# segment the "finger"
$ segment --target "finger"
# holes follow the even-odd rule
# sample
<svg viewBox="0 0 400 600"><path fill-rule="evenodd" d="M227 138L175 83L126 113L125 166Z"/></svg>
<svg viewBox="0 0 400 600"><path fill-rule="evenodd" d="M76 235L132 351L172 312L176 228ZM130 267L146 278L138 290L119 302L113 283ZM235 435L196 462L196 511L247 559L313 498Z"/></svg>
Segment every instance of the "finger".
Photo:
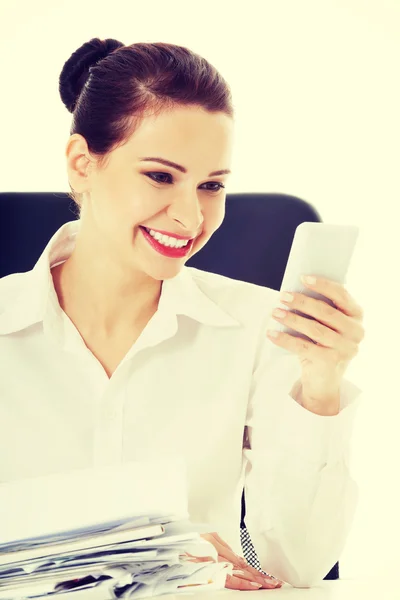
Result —
<svg viewBox="0 0 400 600"><path fill-rule="evenodd" d="M219 543L230 551L237 557L237 561L244 566L247 564L243 558L237 555L234 551L227 543L227 542L222 539L217 532L213 532L209 534L205 534L205 535L209 535L213 537Z"/></svg>
<svg viewBox="0 0 400 600"><path fill-rule="evenodd" d="M293 299L290 303L283 300L280 301L289 308L283 318L273 315L274 320L282 322L296 330L301 332L323 344L331 347L335 345L335 336L330 334L339 334L349 340L359 343L364 337L364 329L360 321L353 317L348 316L335 307L331 306L324 301L314 299L302 294L292 293ZM327 343L322 339L320 335L322 329L323 336L327 336ZM292 311L298 311L304 315L309 315L312 319L303 316Z"/></svg>
<svg viewBox="0 0 400 600"><path fill-rule="evenodd" d="M244 571L249 573L251 576L256 577L260 577L267 580L267 582L278 582L281 584L285 583L277 578L273 578L268 575L265 575L258 570L251 566L248 563L246 569L243 569Z"/></svg>
<svg viewBox="0 0 400 600"><path fill-rule="evenodd" d="M341 315L345 321L342 331L338 333L318 320L310 319L288 311L285 317L272 317L276 320L307 336L309 338L323 347L336 349L341 351L344 356L349 356L353 357L357 352L358 341L354 340L361 340L363 335L363 327L356 321L344 315Z"/></svg>
<svg viewBox="0 0 400 600"><path fill-rule="evenodd" d="M243 578L248 581L252 581L257 583L261 586L266 589L274 589L282 586L283 582L277 579L274 579L266 575L264 575L260 572L253 568L248 565L246 569L234 569L232 573L235 577ZM218 562L226 562L223 557L218 557Z"/></svg>
<svg viewBox="0 0 400 600"><path fill-rule="evenodd" d="M220 537L218 533L214 532L212 532L212 534L217 540L217 541L223 545L228 549L233 552L234 552L232 548L228 545L226 541L225 541Z"/></svg>
<svg viewBox="0 0 400 600"><path fill-rule="evenodd" d="M297 293L291 292L292 299L291 301L285 300L281 295L279 299L281 303L286 306L289 310L287 318L291 318L291 316L300 313L303 315L307 315L329 327L335 331L341 333L346 329L349 318L334 306L332 306L326 301L313 298L301 293Z"/></svg>
<svg viewBox="0 0 400 600"><path fill-rule="evenodd" d="M305 317L290 311L285 311L284 316L279 316L273 315L273 319L287 326L300 333L304 334L311 339L326 347L338 347L343 339L341 335L318 320ZM352 328L352 325L348 324L348 328ZM342 315L342 318L349 319L343 315Z"/></svg>
<svg viewBox="0 0 400 600"><path fill-rule="evenodd" d="M238 556L228 544L215 532L211 533L217 540L218 541L229 550L234 553L238 562L242 567L246 569L249 566L246 560L242 557ZM256 573L260 574L259 572L254 569L252 570Z"/></svg>
<svg viewBox="0 0 400 600"><path fill-rule="evenodd" d="M363 309L355 300L347 290L344 285L329 279L321 277L316 277L316 281L315 284L310 284L302 278L302 280L305 285L311 289L314 289L326 297L332 300L338 309L348 316L353 317L359 320L363 320Z"/></svg>
<svg viewBox="0 0 400 600"><path fill-rule="evenodd" d="M261 589L261 585L257 583L249 581L245 579L241 578L231 575L227 575L225 584L225 588L235 590L249 591Z"/></svg>
<svg viewBox="0 0 400 600"><path fill-rule="evenodd" d="M218 554L218 562L226 561L231 562L233 565L241 567L238 572L244 573L246 579L260 583L264 588L269 589L279 587L284 583L279 580L270 578L269 576L265 576L259 571L248 565L245 559L236 555L227 543L215 532L208 534L203 534L200 536L211 542L217 550Z"/></svg>
<svg viewBox="0 0 400 600"><path fill-rule="evenodd" d="M267 330L267 335L271 342L287 350L292 353L302 357L306 356L313 360L316 350L318 354L317 358L320 358L320 349L328 350L332 350L321 345L319 346L315 343L294 335L283 332L278 332L274 330Z"/></svg>
<svg viewBox="0 0 400 600"><path fill-rule="evenodd" d="M269 575L265 575L256 569L255 569L249 565L246 570L254 577L261 577L263 578L269 583L275 584L275 582L279 582L282 586L285 582L280 579L276 577L272 577Z"/></svg>
<svg viewBox="0 0 400 600"><path fill-rule="evenodd" d="M226 561L230 562L239 567L242 567L243 563L243 559L239 557L228 547L222 543L217 540L214 534L203 534L200 536L209 541L215 547L217 551L219 556L223 557Z"/></svg>
<svg viewBox="0 0 400 600"><path fill-rule="evenodd" d="M257 575L253 575L250 571L246 570L233 570L232 575L241 578L258 583L265 589L274 589L282 586L282 582L279 580L273 579L269 577L264 575L257 571Z"/></svg>
<svg viewBox="0 0 400 600"><path fill-rule="evenodd" d="M312 341L307 340L302 337L284 332L279 332L277 336L271 337L271 330L266 331L268 338L275 344L304 359L318 362L323 361L324 363L344 361L350 360L356 356L358 352L358 344L331 331L315 321L303 328L299 321L295 324L289 323L290 327L306 334Z"/></svg>
<svg viewBox="0 0 400 600"><path fill-rule="evenodd" d="M207 562L211 561L212 562L216 562L214 558L210 556L206 556L198 557L186 552L185 555L186 555L190 558L185 559L188 560L190 562Z"/></svg>

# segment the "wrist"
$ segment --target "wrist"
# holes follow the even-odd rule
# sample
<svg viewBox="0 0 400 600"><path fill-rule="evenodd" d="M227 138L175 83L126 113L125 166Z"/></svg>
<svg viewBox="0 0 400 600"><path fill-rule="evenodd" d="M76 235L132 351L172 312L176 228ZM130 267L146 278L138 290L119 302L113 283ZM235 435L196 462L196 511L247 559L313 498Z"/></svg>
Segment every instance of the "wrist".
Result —
<svg viewBox="0 0 400 600"><path fill-rule="evenodd" d="M340 413L340 390L338 389L334 391L326 392L317 396L312 395L303 389L302 385L300 384L297 395L297 401L305 408L311 412L323 416L334 416Z"/></svg>
<svg viewBox="0 0 400 600"><path fill-rule="evenodd" d="M336 393L331 395L327 395L322 398L312 398L301 392L300 394L300 398L302 406L308 410L316 414L323 416L332 416L337 415L340 411L340 394Z"/></svg>
<svg viewBox="0 0 400 600"><path fill-rule="evenodd" d="M327 403L321 403L306 399L303 399L302 406L311 412L312 412L321 416L334 416L340 413L340 401L335 401Z"/></svg>

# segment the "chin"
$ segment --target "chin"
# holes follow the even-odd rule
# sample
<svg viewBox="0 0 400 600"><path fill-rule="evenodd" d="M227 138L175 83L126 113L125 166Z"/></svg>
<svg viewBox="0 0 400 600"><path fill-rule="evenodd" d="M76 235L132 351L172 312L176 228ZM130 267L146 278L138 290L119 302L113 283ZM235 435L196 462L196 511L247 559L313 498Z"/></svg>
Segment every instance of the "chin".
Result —
<svg viewBox="0 0 400 600"><path fill-rule="evenodd" d="M185 263L182 261L174 260L170 265L166 264L157 266L154 264L142 264L141 271L146 275L153 280L157 281L161 281L173 278L179 274L183 268Z"/></svg>

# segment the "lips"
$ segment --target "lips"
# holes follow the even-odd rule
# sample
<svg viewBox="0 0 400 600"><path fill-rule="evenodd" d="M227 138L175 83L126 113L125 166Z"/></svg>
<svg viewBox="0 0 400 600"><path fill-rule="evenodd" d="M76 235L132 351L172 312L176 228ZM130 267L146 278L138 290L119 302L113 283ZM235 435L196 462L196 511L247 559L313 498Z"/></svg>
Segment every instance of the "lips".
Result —
<svg viewBox="0 0 400 600"><path fill-rule="evenodd" d="M157 230L150 228L145 227L143 226L139 226L144 228L149 234L151 230L162 235L165 235L173 238L179 240L190 240L194 239L194 237L182 236L182 235L170 233L162 230Z"/></svg>
<svg viewBox="0 0 400 600"><path fill-rule="evenodd" d="M185 247L179 248L165 246L161 244L154 238L149 234L148 229L143 226L138 226L142 232L144 237L152 248L162 255L171 258L181 258L186 256L190 251L193 245L193 239L191 239Z"/></svg>

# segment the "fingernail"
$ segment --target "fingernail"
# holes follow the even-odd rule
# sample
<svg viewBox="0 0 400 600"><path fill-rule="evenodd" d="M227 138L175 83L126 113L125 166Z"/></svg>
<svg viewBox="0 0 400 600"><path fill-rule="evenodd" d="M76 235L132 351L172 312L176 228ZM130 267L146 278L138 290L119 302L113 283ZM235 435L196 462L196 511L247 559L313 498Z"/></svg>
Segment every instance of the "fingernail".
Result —
<svg viewBox="0 0 400 600"><path fill-rule="evenodd" d="M277 338L279 334L277 331L273 330L267 330L267 334L270 338L271 337Z"/></svg>
<svg viewBox="0 0 400 600"><path fill-rule="evenodd" d="M280 299L285 301L288 302L292 302L294 297L293 295L287 292L281 292L280 297Z"/></svg>
<svg viewBox="0 0 400 600"><path fill-rule="evenodd" d="M312 276L310 276L302 275L301 278L304 283L306 283L311 284L311 285L316 283L316 277Z"/></svg>
<svg viewBox="0 0 400 600"><path fill-rule="evenodd" d="M254 582L248 582L253 586L259 588L263 587L262 586L261 584Z"/></svg>
<svg viewBox="0 0 400 600"><path fill-rule="evenodd" d="M267 584L276 586L279 585L280 582L276 580L270 579L265 579L265 581Z"/></svg>

